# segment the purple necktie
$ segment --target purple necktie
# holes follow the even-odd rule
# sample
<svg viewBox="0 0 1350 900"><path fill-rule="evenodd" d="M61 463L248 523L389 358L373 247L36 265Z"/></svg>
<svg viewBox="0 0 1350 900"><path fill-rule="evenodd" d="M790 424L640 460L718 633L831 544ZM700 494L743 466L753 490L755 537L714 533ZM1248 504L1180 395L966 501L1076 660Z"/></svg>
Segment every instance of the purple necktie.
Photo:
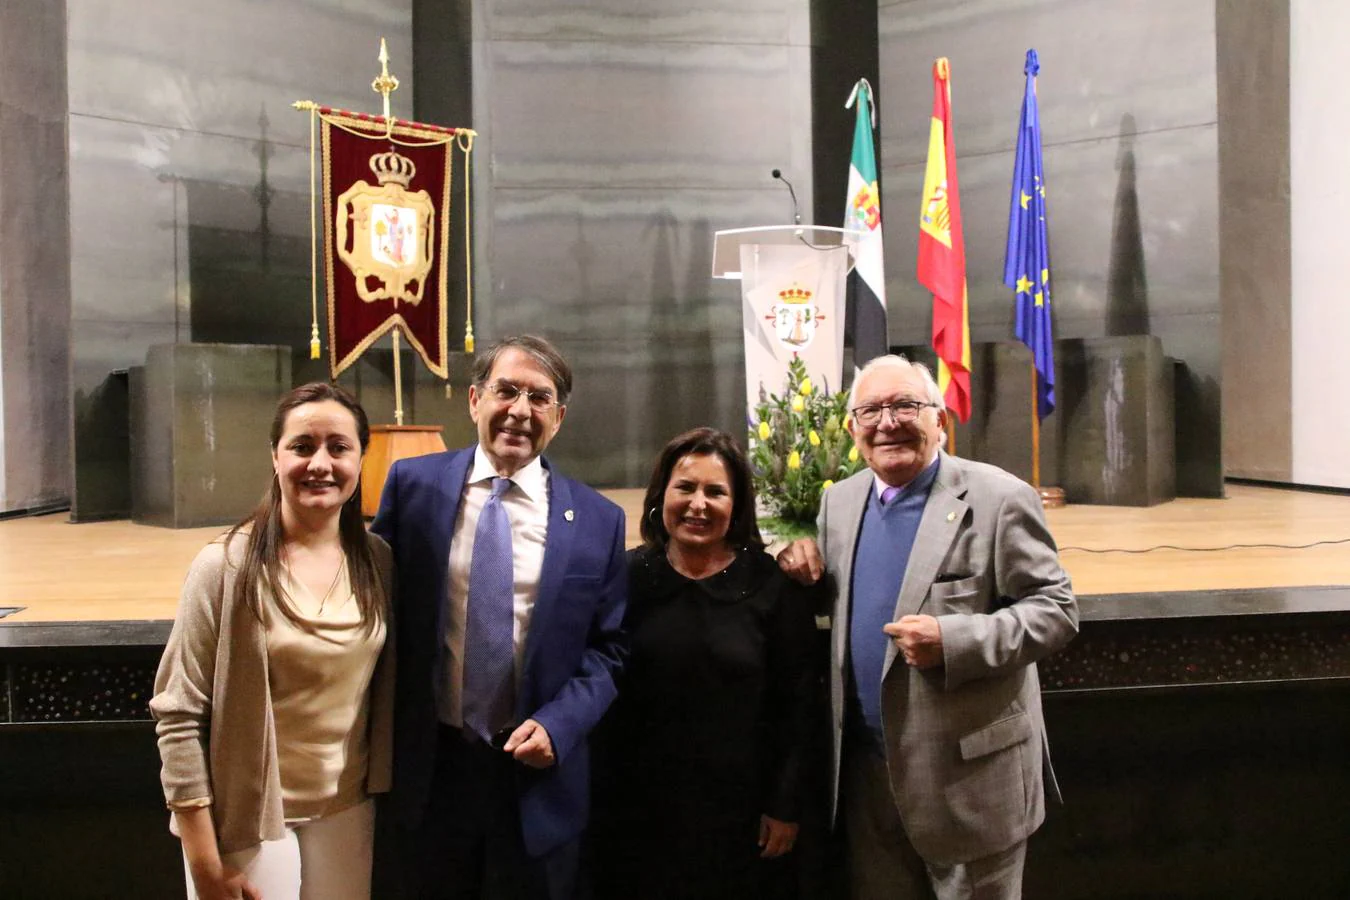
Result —
<svg viewBox="0 0 1350 900"><path fill-rule="evenodd" d="M488 743L511 721L513 708L514 642L514 576L510 524L500 498L512 484L509 478L495 477L492 483L492 492L481 510L476 529L469 576L462 699L463 725Z"/></svg>
<svg viewBox="0 0 1350 900"><path fill-rule="evenodd" d="M889 486L881 493L880 501L882 506L888 506L902 491L902 487Z"/></svg>

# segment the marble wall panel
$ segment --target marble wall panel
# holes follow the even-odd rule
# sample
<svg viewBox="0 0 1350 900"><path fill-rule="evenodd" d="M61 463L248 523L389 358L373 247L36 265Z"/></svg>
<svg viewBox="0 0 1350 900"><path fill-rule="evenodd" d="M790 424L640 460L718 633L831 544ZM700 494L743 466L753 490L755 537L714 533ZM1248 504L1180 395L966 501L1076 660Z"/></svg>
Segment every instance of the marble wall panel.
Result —
<svg viewBox="0 0 1350 900"><path fill-rule="evenodd" d="M549 331L560 336L593 336L612 329L642 328L648 321L670 315L672 306L688 298L714 298L731 304L729 323L739 329L739 283L711 278L714 232L721 229L747 227L773 220L782 203L777 190L712 191L708 190L536 190L512 189L495 191L491 261L496 274L491 328L502 333L547 320Z"/></svg>
<svg viewBox="0 0 1350 900"><path fill-rule="evenodd" d="M284 335L299 344L308 338L308 150L272 143L261 129L253 141L76 115L70 118L71 164L71 374L75 403L73 453L76 516L87 519L126 514L125 476L117 468L125 458L125 440L108 441L109 416L88 407L91 402L113 396L102 387L112 371L144 363L147 349L154 344L193 339L193 322L205 322L203 339L263 340ZM257 198L269 196L266 214Z"/></svg>
<svg viewBox="0 0 1350 900"><path fill-rule="evenodd" d="M472 99L474 28L473 0L412 0L412 43L414 79L412 85L415 117L418 121L448 125L472 124L473 116Z"/></svg>
<svg viewBox="0 0 1350 900"><path fill-rule="evenodd" d="M558 346L573 364L576 388L562 431L547 453L569 474L597 487L645 487L659 451L673 436L691 427L710 426L724 429L743 442L745 429L743 353L739 329L703 334L681 326L664 331L647 331L642 339L627 346L612 340L561 339Z"/></svg>
<svg viewBox="0 0 1350 900"><path fill-rule="evenodd" d="M659 448L678 430L712 423L739 433L744 424L739 284L710 278L713 231L791 221L791 199L768 172L777 167L793 180L807 221L813 203L810 4L796 0L755 0L751 3L619 4L613 0L544 4L532 0L502 0L480 4L474 29L473 102L479 164L474 190L482 214L477 230L477 331L481 342L518 330L541 331L556 341L575 367L576 390L566 423L549 454L569 473L600 485L642 485Z"/></svg>
<svg viewBox="0 0 1350 900"><path fill-rule="evenodd" d="M848 3L815 3L811 22L812 58L811 86L813 134L820 139L813 141L815 212L816 224L842 225L857 110L845 108L845 104L859 79L865 77L874 88L879 88L877 30L878 16L876 0L852 0Z"/></svg>
<svg viewBox="0 0 1350 900"><path fill-rule="evenodd" d="M701 0L673 5L662 0L489 0L485 5L485 31L494 40L522 39L585 40L628 43L649 41L703 43L799 45L809 42L808 6L796 0L753 0L732 4L715 0Z"/></svg>
<svg viewBox="0 0 1350 900"><path fill-rule="evenodd" d="M1219 309L1217 206L1215 159L1217 132L1213 125L1148 134L1124 133L1116 138L1062 145L1044 150L1056 336L1067 337L1141 333L1159 316L1213 313ZM957 158L966 246L972 334L975 340L997 340L1012 333L1014 315L1010 292L1002 283L1013 152ZM888 224L887 245L887 288L889 308L911 310L915 315L890 317L892 343L913 343L927 334L932 299L916 279L917 226L924 167L912 165L885 170L885 203Z"/></svg>
<svg viewBox="0 0 1350 900"><path fill-rule="evenodd" d="M738 432L744 424L740 283L710 277L713 231L769 222L782 201L775 190L741 191L537 190L497 190L492 249L494 305L479 327L494 335L538 329L561 345L576 369L576 392L563 433L549 453L571 473L606 485L642 484L657 450L676 432L695 425L712 424Z"/></svg>
<svg viewBox="0 0 1350 900"><path fill-rule="evenodd" d="M126 515L126 440L108 438L127 401L101 411L92 406L117 393L108 373L142 363L151 344L190 340L307 343L309 317L309 118L289 108L301 97L342 107L379 111L379 98L370 91L381 36L388 39L392 70L405 87L393 96L393 113L405 116L412 110L411 0L376 0L358 5L344 0L234 0L225 4L152 0L131 10L110 4L70 4L68 35L71 242L73 442L77 518Z"/></svg>
<svg viewBox="0 0 1350 900"><path fill-rule="evenodd" d="M89 117L70 118L71 173L71 252L72 318L116 322L173 323L175 312L175 210L173 182L158 178L156 162L163 159L165 147L172 143L178 133ZM124 364L143 361L143 351L128 356Z"/></svg>
<svg viewBox="0 0 1350 900"><path fill-rule="evenodd" d="M0 512L58 507L68 500L70 402L68 352L70 322L69 239L66 147L65 4L5 4L0 7Z"/></svg>
<svg viewBox="0 0 1350 900"><path fill-rule="evenodd" d="M1048 195L1051 262L1057 338L1091 338L1153 333L1162 339L1164 352L1177 360L1177 491L1214 497L1222 494L1222 456L1219 441L1219 210L1214 1L1141 0L1107 4L1073 0L1030 0L1020 3L973 0L951 4L879 3L883 192L888 227L887 280L891 344L926 343L931 320L931 298L915 279L917 225L931 109L931 60L941 54L952 59L954 123L965 229L972 341L1012 340L1013 304L1002 282L1009 190L1023 82L1021 67L1026 47L1036 47L1043 69L1038 83Z"/></svg>
<svg viewBox="0 0 1350 900"><path fill-rule="evenodd" d="M258 267L267 262L299 263L308 271L308 149L274 142L265 121L255 122L255 134L250 140L132 124L86 116L70 117L71 152L72 282L74 318L162 322L183 318L191 303L190 257L213 257L211 247L193 248L194 234L209 243L212 236L242 235L257 246L248 263ZM272 253L271 240L287 238L291 242Z"/></svg>
<svg viewBox="0 0 1350 900"><path fill-rule="evenodd" d="M881 83L878 87L882 126L881 158L890 166L924 160L932 103L932 63L937 56L951 59L955 135L960 153L977 154L1013 148L1024 85L1024 51L1035 47L1041 63L1038 92L1045 145L1113 136L1126 113L1135 117L1140 133L1215 123L1215 0L1022 0L956 0L952 2L878 4Z"/></svg>
<svg viewBox="0 0 1350 900"><path fill-rule="evenodd" d="M475 126L488 132L494 185L511 187L567 185L664 187L673 190L708 187L743 188L771 185L770 169L779 168L796 183L801 208L810 211L811 122L809 96L810 49L767 44L492 41L482 47L495 104L475 108Z"/></svg>
<svg viewBox="0 0 1350 900"><path fill-rule="evenodd" d="M1281 481L1293 480L1296 415L1288 414L1295 399L1293 225L1291 171L1292 127L1271 127L1291 120L1291 14L1289 2L1218 1L1218 106L1220 114L1219 175L1223 202L1220 211L1222 293L1225 313L1222 321L1224 399L1223 444L1227 472L1236 476Z"/></svg>
<svg viewBox="0 0 1350 900"><path fill-rule="evenodd" d="M246 137L254 136L260 105L274 119L281 139L298 144L307 142L307 117L288 109L295 99L311 99L333 106L377 112L380 98L370 91L370 81L379 71L377 56L381 36L388 41L392 72L407 84L411 79L411 0L373 0L359 3L346 0L232 0L228 2L145 0L132 6L106 3L69 3L70 112L183 130ZM394 113L405 117L411 110L412 90L394 93Z"/></svg>

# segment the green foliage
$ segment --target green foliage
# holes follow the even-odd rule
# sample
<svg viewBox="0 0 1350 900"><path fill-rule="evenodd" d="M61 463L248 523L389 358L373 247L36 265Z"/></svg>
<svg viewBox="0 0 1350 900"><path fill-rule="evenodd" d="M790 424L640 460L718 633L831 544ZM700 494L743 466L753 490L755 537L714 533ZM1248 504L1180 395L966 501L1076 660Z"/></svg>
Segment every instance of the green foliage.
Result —
<svg viewBox="0 0 1350 900"><path fill-rule="evenodd" d="M789 366L786 389L782 396L762 392L749 431L750 460L755 473L755 487L761 504L770 515L785 522L813 528L824 488L858 471L863 465L845 425L847 414L847 392L825 393L811 384L802 361L794 358Z"/></svg>
<svg viewBox="0 0 1350 900"><path fill-rule="evenodd" d="M766 542L776 546L778 542L786 544L803 537L817 538L817 533L814 521L809 523L783 519L775 516L761 518L758 522L762 535Z"/></svg>

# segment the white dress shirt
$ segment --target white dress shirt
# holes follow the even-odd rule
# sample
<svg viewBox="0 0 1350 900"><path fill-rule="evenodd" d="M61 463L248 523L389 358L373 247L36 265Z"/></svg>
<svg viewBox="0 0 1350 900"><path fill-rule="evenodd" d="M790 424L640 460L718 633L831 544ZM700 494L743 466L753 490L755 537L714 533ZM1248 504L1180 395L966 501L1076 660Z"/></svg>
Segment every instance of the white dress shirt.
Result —
<svg viewBox="0 0 1350 900"><path fill-rule="evenodd" d="M449 550L449 612L444 640L446 662L438 705L438 715L443 723L462 728L462 691L470 566L479 517L484 504L491 495L491 481L499 476L480 445L475 449L473 466L461 500ZM511 527L514 589L514 626L513 633L516 678L518 683L523 659L523 650L538 589L544 556L549 512L548 472L537 457L511 477L513 483L501 497Z"/></svg>

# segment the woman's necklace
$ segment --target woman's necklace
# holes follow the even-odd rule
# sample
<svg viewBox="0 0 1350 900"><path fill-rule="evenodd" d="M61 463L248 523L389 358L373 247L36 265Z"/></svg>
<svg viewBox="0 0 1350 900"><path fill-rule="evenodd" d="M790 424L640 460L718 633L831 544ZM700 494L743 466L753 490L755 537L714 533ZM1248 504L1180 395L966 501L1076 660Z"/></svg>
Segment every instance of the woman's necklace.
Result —
<svg viewBox="0 0 1350 900"><path fill-rule="evenodd" d="M316 616L321 617L324 615L326 603L332 595L338 584L346 565L345 553L334 574L332 581L320 600Z"/></svg>
<svg viewBox="0 0 1350 900"><path fill-rule="evenodd" d="M318 607L315 616L322 617L325 612L327 602L332 596L346 567L346 558L344 552L340 557L338 565L335 570L327 589L319 599ZM283 550L283 560L292 580L299 584L305 584L299 576L292 562L290 553Z"/></svg>

